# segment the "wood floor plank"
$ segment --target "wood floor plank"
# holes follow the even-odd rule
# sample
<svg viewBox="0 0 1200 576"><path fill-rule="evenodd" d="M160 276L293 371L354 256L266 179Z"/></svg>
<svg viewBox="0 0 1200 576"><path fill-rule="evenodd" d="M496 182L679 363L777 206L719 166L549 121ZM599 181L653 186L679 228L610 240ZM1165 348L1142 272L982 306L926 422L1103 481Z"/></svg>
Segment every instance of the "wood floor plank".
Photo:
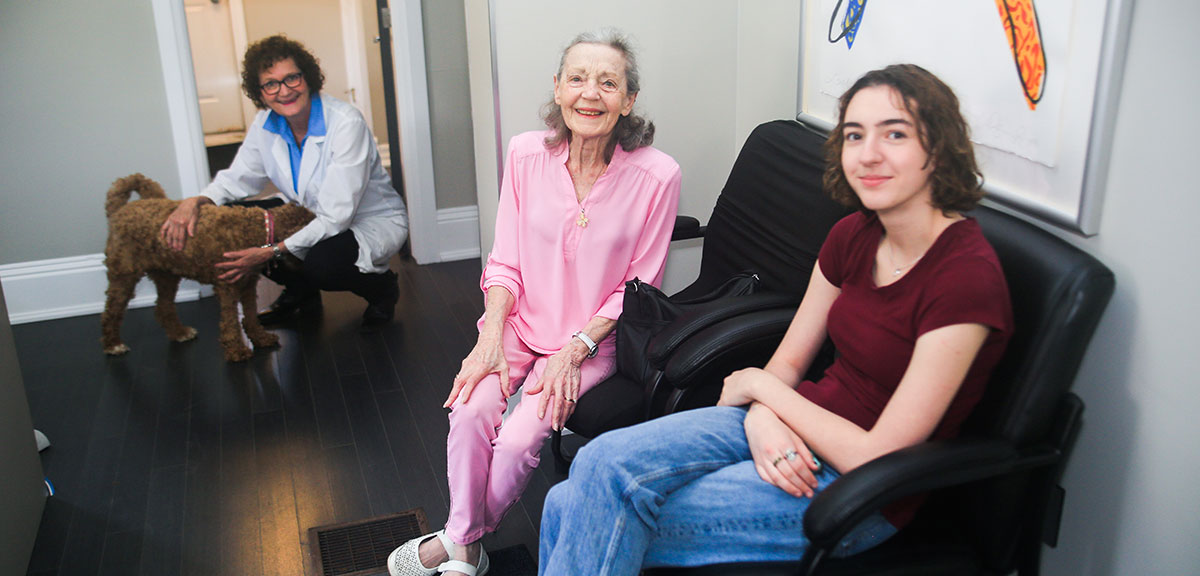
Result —
<svg viewBox="0 0 1200 576"><path fill-rule="evenodd" d="M207 576L221 573L218 568L221 558L220 517L221 495L219 491L221 479L220 455L220 421L213 412L198 407L192 413L186 461L185 480L186 491L183 502L184 520L184 536L182 554L182 575L187 576Z"/></svg>
<svg viewBox="0 0 1200 576"><path fill-rule="evenodd" d="M153 465L156 431L158 427L158 396L156 387L140 377L130 389L131 402L122 437L122 446L114 482L111 509L108 530L109 534L118 534L142 531L146 520L149 481Z"/></svg>
<svg viewBox="0 0 1200 576"><path fill-rule="evenodd" d="M376 393L376 399L383 417L384 432L389 440L392 456L398 467L399 482L404 488L409 501L414 507L419 506L423 508L431 527L444 525L448 515L448 497L438 488L439 476L445 476L445 468L435 469L427 454L427 450L445 451L445 435L429 438L417 423L402 391ZM425 445L426 441L432 445L428 449Z"/></svg>
<svg viewBox="0 0 1200 576"><path fill-rule="evenodd" d="M357 454L366 484L373 517L396 513L410 508L404 486L401 482L384 427L381 415L369 382L365 375L349 375L342 378L343 389L354 432Z"/></svg>
<svg viewBox="0 0 1200 576"><path fill-rule="evenodd" d="M64 539L60 570L66 573L93 573L100 564L110 514L116 476L123 442L121 435L130 404L124 383L113 380L104 380L92 412L91 426L87 437L88 445L79 476L67 484L67 492L59 492L60 497L70 502L74 509L71 515L70 528Z"/></svg>
<svg viewBox="0 0 1200 576"><path fill-rule="evenodd" d="M248 373L240 366L226 365L225 377L220 384L227 389L221 400L220 504L219 508L221 565L226 574L241 574L255 576L262 574L262 565L258 494L260 472L257 465L253 417L248 389Z"/></svg>
<svg viewBox="0 0 1200 576"><path fill-rule="evenodd" d="M310 392L320 432L321 445L325 448L350 444L353 438L341 391L337 368L329 342L313 329L303 329L300 334L301 345L309 379Z"/></svg>
<svg viewBox="0 0 1200 576"><path fill-rule="evenodd" d="M105 386L104 360L102 356L78 356L79 360L63 362L64 350L46 344L58 341L56 331L34 324L14 326L14 335L26 385L44 393L47 401L30 409L34 426L45 433L51 440L53 448L42 453L43 471L60 492L60 496L48 498L29 565L30 573L58 570L65 551L66 538L77 509L77 496L88 482L84 472L84 465L93 439L89 432L99 415L96 408ZM33 377L25 369L26 365L33 368ZM48 349L52 354L43 356Z"/></svg>
<svg viewBox="0 0 1200 576"><path fill-rule="evenodd" d="M189 353L176 368L190 376L189 412L185 477L186 493L182 504L184 511L184 536L182 552L182 573L186 576L202 576L228 574L222 567L221 509L222 503L222 406L233 406L230 380L226 378L225 363L211 361L223 353L215 339L199 337L186 348ZM196 327L202 334L215 335L216 309L214 299L205 299L198 302L179 306L180 315L185 324Z"/></svg>
<svg viewBox="0 0 1200 576"><path fill-rule="evenodd" d="M326 469L331 490L334 519L328 524L336 524L371 517L371 506L355 447L351 445L344 445L324 449L324 460L330 464Z"/></svg>
<svg viewBox="0 0 1200 576"><path fill-rule="evenodd" d="M94 573L102 558L109 509L108 504L112 494L112 482L120 449L120 439L116 437L94 438L83 466L83 476L86 480L77 492L57 496L69 502L74 508L68 533L64 541L64 551L59 570L65 574L89 574Z"/></svg>
<svg viewBox="0 0 1200 576"><path fill-rule="evenodd" d="M261 546L262 572L263 576L292 576L303 573L301 558L303 551L299 537L300 529L296 513L296 499L289 460L284 413L280 410L254 415L254 433L256 464L260 474L258 481L258 515Z"/></svg>
<svg viewBox="0 0 1200 576"><path fill-rule="evenodd" d="M299 540L302 548L307 551L311 544L308 540L308 529L315 526L327 525L336 521L332 491L329 483L328 470L331 465L320 446L320 433L315 414L306 366L300 353L300 335L294 330L282 329L277 331L281 339L281 348L272 354L280 387L287 434L287 447L292 476ZM316 567L310 554L302 554L304 574L315 574Z"/></svg>
<svg viewBox="0 0 1200 576"><path fill-rule="evenodd" d="M141 558L139 574L143 576L176 576L182 572L183 507L178 504L183 501L186 482L184 465L175 465L154 469L151 473L149 485L145 529L141 545Z"/></svg>
<svg viewBox="0 0 1200 576"><path fill-rule="evenodd" d="M127 576L138 573L141 560L141 548L145 530L130 531L107 534L104 554L97 573L100 576Z"/></svg>
<svg viewBox="0 0 1200 576"><path fill-rule="evenodd" d="M404 347L389 341L404 387L404 392L411 408L410 413L422 433L422 444L426 458L434 470L434 481L446 504L450 501L446 477L446 448L445 439L449 429L446 413L442 406L450 389L452 379L468 350L449 350L438 340L429 336L442 316L435 314L424 314L414 318L404 326L413 333L413 337L405 339ZM419 274L419 270L407 269L401 280L409 283L413 293L420 295L419 306L424 310L446 310L440 298L427 292L433 287L419 285L413 278ZM431 517L431 526L437 526Z"/></svg>
<svg viewBox="0 0 1200 576"><path fill-rule="evenodd" d="M382 330L364 333L359 333L356 338L356 344L359 350L366 373L368 375L372 390L376 393L397 390L402 386L389 350L383 338Z"/></svg>

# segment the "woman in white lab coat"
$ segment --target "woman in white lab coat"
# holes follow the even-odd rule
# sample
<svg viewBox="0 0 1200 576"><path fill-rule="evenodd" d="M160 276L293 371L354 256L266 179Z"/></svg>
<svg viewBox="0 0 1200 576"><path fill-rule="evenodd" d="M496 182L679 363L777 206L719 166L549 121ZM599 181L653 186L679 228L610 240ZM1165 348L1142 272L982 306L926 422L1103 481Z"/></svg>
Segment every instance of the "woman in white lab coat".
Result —
<svg viewBox="0 0 1200 576"><path fill-rule="evenodd" d="M316 214L312 222L286 239L268 238L266 245L228 253L226 261L217 264L223 280L233 281L266 267L264 275L285 286L282 295L258 316L263 323L274 323L320 305L320 290L354 292L369 303L362 319L365 325L390 323L398 297L397 277L387 266L407 238L407 214L402 197L392 188L388 174L383 169L374 139L361 114L353 106L319 92L325 79L315 57L300 43L281 36L272 36L250 45L243 62L243 90L260 110L229 169L221 170L200 195L185 199L162 226L162 238L175 249L182 249L188 238L204 231L195 229L201 204L240 203L264 190L269 181L281 192L267 203L284 201L300 204Z"/></svg>

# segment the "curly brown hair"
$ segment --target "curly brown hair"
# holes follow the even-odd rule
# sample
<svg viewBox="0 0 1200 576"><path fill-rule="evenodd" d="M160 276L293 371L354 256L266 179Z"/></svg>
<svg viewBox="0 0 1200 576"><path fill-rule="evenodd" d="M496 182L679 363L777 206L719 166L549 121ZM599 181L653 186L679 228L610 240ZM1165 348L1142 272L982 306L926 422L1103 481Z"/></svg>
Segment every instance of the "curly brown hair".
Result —
<svg viewBox="0 0 1200 576"><path fill-rule="evenodd" d="M312 96L320 92L325 78L318 59L306 49L304 45L283 35L274 35L255 42L246 51L242 65L242 87L244 92L258 109L267 109L260 85L260 75L279 62L291 58L301 72Z"/></svg>
<svg viewBox="0 0 1200 576"><path fill-rule="evenodd" d="M843 170L841 157L844 143L845 118L848 106L856 94L863 89L878 86L888 86L900 95L905 109L913 118L917 126L920 142L934 167L930 177L933 206L945 212L958 212L973 209L983 197L982 174L978 168L969 134L969 128L960 111L958 99L952 90L932 73L915 64L897 64L863 74L840 98L838 122L825 144L826 166L823 180L826 188L834 199L849 207L869 213L852 189Z"/></svg>
<svg viewBox="0 0 1200 576"><path fill-rule="evenodd" d="M625 77L627 94L631 96L640 92L640 73L635 52L628 36L614 29L605 29L598 32L585 32L575 37L561 53L559 66L555 78L561 76L567 55L571 49L580 44L597 44L611 47L621 53L625 62ZM637 113L636 109L625 116L620 117L613 129L612 136L605 147L604 158L606 162L610 161L615 147L619 143L624 151L629 152L643 146L652 145L655 131L654 123ZM570 132L563 117L561 108L554 100L553 95L549 102L542 106L541 116L547 127L553 130L554 134L545 139L544 145L550 150L569 140Z"/></svg>

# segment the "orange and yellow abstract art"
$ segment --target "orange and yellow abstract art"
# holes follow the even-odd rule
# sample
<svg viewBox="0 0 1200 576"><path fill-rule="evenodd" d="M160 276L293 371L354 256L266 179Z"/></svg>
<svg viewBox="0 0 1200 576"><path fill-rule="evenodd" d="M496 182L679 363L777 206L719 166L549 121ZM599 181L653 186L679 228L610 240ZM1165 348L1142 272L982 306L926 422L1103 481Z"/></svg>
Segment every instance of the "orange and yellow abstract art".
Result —
<svg viewBox="0 0 1200 576"><path fill-rule="evenodd" d="M1045 87L1046 69L1046 58L1040 33L1040 28L1033 0L996 0L1000 15L1024 91L1026 102L1030 109L1034 110L1041 99Z"/></svg>

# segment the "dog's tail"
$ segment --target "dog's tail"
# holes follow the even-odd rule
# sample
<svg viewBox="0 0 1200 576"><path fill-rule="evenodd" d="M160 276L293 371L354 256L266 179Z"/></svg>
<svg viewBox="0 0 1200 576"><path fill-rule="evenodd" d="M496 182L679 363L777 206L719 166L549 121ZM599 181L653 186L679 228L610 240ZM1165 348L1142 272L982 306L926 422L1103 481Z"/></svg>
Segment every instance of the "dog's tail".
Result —
<svg viewBox="0 0 1200 576"><path fill-rule="evenodd" d="M160 184L140 173L136 173L125 177L117 179L108 190L105 206L106 217L111 218L115 212L128 203L131 193L136 190L141 198L145 199L152 198L165 199L166 195Z"/></svg>

